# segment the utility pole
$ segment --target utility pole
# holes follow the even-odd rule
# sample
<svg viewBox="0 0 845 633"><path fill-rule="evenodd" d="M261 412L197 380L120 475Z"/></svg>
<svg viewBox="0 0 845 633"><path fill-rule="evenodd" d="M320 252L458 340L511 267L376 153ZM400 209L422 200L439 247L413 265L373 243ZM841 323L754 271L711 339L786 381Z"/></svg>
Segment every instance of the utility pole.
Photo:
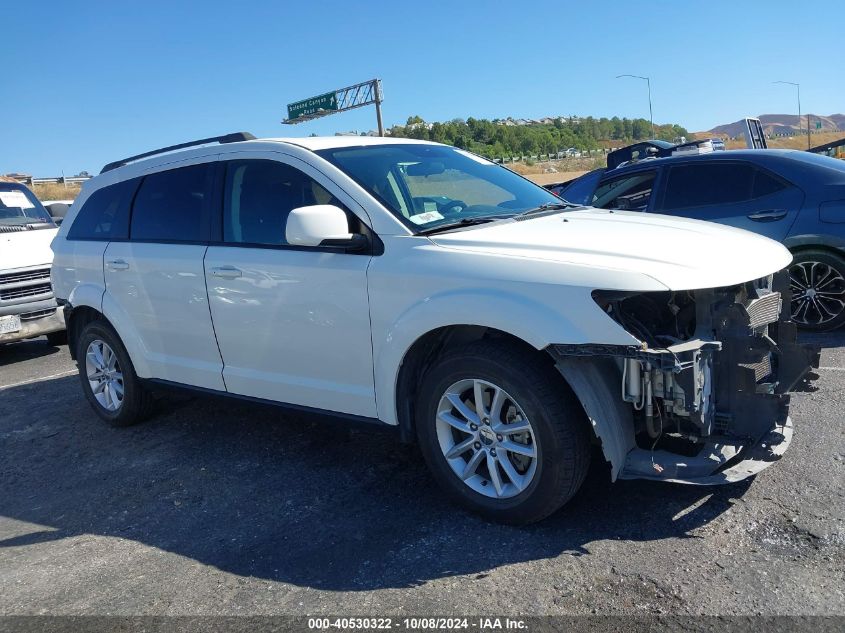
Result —
<svg viewBox="0 0 845 633"><path fill-rule="evenodd" d="M810 115L808 112L807 117L807 132L808 150L811 149L810 137L811 131L810 119Z"/></svg>
<svg viewBox="0 0 845 633"><path fill-rule="evenodd" d="M650 87L650 78L648 77L633 75L629 74L617 75L616 79L626 77L635 78L647 81L648 97L651 128L651 136L654 141L655 137L655 131L653 118L652 103Z"/></svg>
<svg viewBox="0 0 845 633"><path fill-rule="evenodd" d="M795 86L797 90L798 116L798 128L800 133L802 121L800 96L800 84L795 82L785 81L774 81L773 83L785 84ZM807 139L808 149L812 148L811 147L810 136L810 116L808 112L807 119Z"/></svg>

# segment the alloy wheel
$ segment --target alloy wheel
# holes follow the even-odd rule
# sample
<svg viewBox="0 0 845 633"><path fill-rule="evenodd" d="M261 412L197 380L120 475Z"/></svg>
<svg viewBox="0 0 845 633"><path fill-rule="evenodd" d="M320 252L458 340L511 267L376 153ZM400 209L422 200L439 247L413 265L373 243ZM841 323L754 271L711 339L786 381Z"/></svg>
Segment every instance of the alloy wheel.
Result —
<svg viewBox="0 0 845 633"><path fill-rule="evenodd" d="M85 359L85 368L88 381L94 396L100 406L111 412L117 411L122 406L124 395L124 387L123 376L117 356L113 349L103 340L95 339L87 347Z"/></svg>
<svg viewBox="0 0 845 633"><path fill-rule="evenodd" d="M437 409L436 430L440 447L453 473L474 491L489 497L503 499L517 496L530 485L536 473L539 454L533 427L519 404L502 388L488 381L477 379L463 379L451 385L442 396Z"/></svg>
<svg viewBox="0 0 845 633"><path fill-rule="evenodd" d="M803 261L790 267L790 283L792 294L792 318L798 324L816 327L823 326L840 316L845 309L845 278L833 267L825 263L817 261Z"/></svg>

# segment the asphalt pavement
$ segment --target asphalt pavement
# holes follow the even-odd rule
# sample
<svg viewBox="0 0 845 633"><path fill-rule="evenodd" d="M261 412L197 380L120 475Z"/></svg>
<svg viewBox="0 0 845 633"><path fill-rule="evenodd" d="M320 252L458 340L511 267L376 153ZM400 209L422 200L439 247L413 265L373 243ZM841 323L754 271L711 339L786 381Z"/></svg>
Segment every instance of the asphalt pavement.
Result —
<svg viewBox="0 0 845 633"><path fill-rule="evenodd" d="M211 399L167 395L153 420L129 429L109 429L89 409L66 347L51 347L42 339L0 347L0 614L197 615L330 614L334 615L559 614L845 614L845 333L812 337L824 347L818 378L793 398L794 443L783 459L751 481L720 487L697 487L649 482L609 482L607 466L598 457L582 490L560 513L537 525L521 528L489 524L452 506L441 497L415 448L401 445L392 434L348 428L281 413L278 409Z"/></svg>

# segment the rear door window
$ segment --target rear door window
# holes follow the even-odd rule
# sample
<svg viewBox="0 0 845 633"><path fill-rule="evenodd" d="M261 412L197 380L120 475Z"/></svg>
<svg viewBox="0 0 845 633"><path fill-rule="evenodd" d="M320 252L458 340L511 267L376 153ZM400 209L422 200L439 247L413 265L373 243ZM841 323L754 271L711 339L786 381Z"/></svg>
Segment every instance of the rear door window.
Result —
<svg viewBox="0 0 845 633"><path fill-rule="evenodd" d="M752 193L752 198L755 199L769 195L787 188L789 186L781 180L759 169L755 169L754 182Z"/></svg>
<svg viewBox="0 0 845 633"><path fill-rule="evenodd" d="M777 177L747 162L714 162L691 165L683 165L670 168L662 207L668 211L695 207L725 205L746 202L767 196L791 187L790 185Z"/></svg>
<svg viewBox="0 0 845 633"><path fill-rule="evenodd" d="M209 241L211 224L212 188L214 173L214 163L204 163L155 173L144 177L132 207L130 236L133 241L197 242Z"/></svg>
<svg viewBox="0 0 845 633"><path fill-rule="evenodd" d="M85 202L77 214L69 230L67 238L71 240L117 240L129 238L129 210L132 198L139 184L139 178L104 187L94 192Z"/></svg>
<svg viewBox="0 0 845 633"><path fill-rule="evenodd" d="M597 188L593 197L592 204L598 208L644 211L648 209L656 176L656 171L650 170L626 175L615 178L602 184Z"/></svg>

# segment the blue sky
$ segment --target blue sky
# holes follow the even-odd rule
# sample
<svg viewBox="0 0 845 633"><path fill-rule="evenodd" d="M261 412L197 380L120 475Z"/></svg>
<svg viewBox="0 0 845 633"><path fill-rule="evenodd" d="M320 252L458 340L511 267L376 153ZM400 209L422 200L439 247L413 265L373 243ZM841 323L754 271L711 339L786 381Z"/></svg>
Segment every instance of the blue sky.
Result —
<svg viewBox="0 0 845 633"><path fill-rule="evenodd" d="M259 136L299 136L376 128L372 106L296 126L282 126L286 103L375 77L384 80L384 120L388 127L416 113L430 121L456 118L534 117L559 114L649 116L644 82L614 78L621 73L651 76L655 122L676 122L697 131L760 113L796 112L795 89L770 83L779 79L802 82L802 110L825 115L845 111L841 0L803 5L792 2L658 1L621 2L509 1L285 1L121 2L93 0L78 3L0 0L3 29L0 47L3 70L0 89L0 172L21 171L43 176L99 171L105 162L160 146L231 131L248 130Z"/></svg>

